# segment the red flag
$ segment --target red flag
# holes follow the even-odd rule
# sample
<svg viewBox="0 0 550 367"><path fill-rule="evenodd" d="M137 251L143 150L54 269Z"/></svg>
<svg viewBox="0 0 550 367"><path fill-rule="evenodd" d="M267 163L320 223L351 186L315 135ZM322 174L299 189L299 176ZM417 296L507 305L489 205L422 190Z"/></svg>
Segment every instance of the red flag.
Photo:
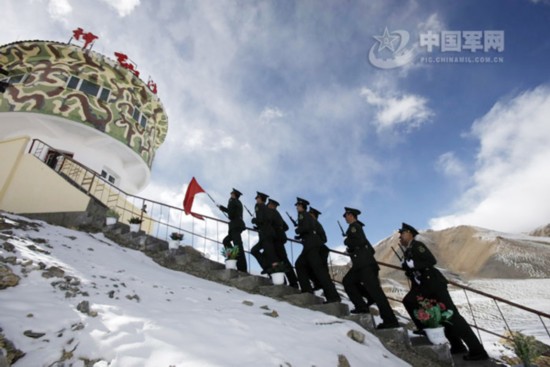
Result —
<svg viewBox="0 0 550 367"><path fill-rule="evenodd" d="M184 199L183 204L184 212L188 215L190 214L195 217L199 219L204 219L199 215L191 212L192 204L193 206L194 196L197 194L205 191L199 184L194 177L193 177L188 186Z"/></svg>

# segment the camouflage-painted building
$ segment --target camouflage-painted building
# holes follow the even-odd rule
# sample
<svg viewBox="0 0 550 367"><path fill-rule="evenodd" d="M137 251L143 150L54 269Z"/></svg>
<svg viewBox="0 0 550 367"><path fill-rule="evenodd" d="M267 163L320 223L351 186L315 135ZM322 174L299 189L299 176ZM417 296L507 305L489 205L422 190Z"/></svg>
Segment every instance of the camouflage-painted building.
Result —
<svg viewBox="0 0 550 367"><path fill-rule="evenodd" d="M139 77L116 61L98 53L72 44L47 41L22 41L0 46L0 65L8 75L0 74L0 80L10 84L0 96L0 141L26 134L31 140L38 139L50 147L52 159L59 153L67 154L100 174L106 179L130 193L136 193L145 188L149 181L151 167L157 150L163 142L167 134L168 120L161 102L155 93Z"/></svg>

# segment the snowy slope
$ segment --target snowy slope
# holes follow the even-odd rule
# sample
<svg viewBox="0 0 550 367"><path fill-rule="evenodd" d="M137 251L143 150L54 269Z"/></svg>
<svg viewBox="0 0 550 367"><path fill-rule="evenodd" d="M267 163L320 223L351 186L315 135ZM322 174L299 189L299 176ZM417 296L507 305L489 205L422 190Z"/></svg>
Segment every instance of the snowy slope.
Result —
<svg viewBox="0 0 550 367"><path fill-rule="evenodd" d="M39 224L33 228L24 228L20 223L13 229L1 233L0 255L5 259L13 255L17 258L16 265L9 265L21 279L18 286L0 290L0 325L5 336L26 354L15 366L49 366L65 357L66 366L84 366L87 359L94 367L234 366L337 366L339 355L344 355L351 365L402 366L407 364L388 352L377 339L356 324L317 312L306 310L261 296L248 294L238 290L160 267L142 253L120 247L100 234L87 234L1 213L11 224L21 220ZM366 333L365 342L361 345L345 335L352 329ZM53 265L63 270L62 277L45 278L43 273L52 272ZM76 309L82 301L89 301L90 310L87 314ZM46 334L39 338L31 338L22 334L27 330ZM279 317L273 317L274 310Z"/></svg>

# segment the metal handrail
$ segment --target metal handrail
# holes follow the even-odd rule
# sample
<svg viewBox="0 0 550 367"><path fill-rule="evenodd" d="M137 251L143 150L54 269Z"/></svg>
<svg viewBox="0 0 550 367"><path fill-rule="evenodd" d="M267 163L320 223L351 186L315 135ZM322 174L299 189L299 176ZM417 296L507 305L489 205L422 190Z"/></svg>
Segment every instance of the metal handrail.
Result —
<svg viewBox="0 0 550 367"><path fill-rule="evenodd" d="M86 193L103 202L104 189L101 190L101 197L96 197L94 189L92 191L93 182L96 178L109 188L109 194L108 201L112 202L113 191L118 196L122 196L125 202L132 206L128 209L126 203L123 208L119 206L120 198L117 196L117 208L124 211L129 211L131 215L144 215L144 209L148 204L161 209L159 214L162 218L163 210L168 210L169 216L171 211L177 211L180 215L180 224L179 226L154 218L150 215L151 223L157 223L157 226L163 225L167 227L164 240L168 237L168 228L184 232L193 235L192 244L193 248L195 237L205 240L204 244L206 248L206 240L215 243L219 247L221 241L208 236L206 223L205 225L205 235L198 234L195 230L195 217L193 217L192 226L191 230L184 229L181 225L181 220L183 212L181 208L176 207L156 201L129 194L118 188L106 180L93 170L76 161L71 157L62 154L64 158L58 171L62 171L65 161L75 165L72 169L71 175L78 175L82 169L86 178L86 173L92 173L92 181L87 190L83 188ZM448 279L449 284L461 289L465 292L468 291L493 300L495 303L507 328L510 332L510 328L502 312L496 303L497 301L538 316L540 321L549 337L550 333L542 318L546 318L550 320L550 314L545 313L516 303L505 299L453 281ZM52 148L49 145L38 139L34 139L29 150L29 154L33 154L43 161L45 161L39 156L43 154L44 146ZM192 213L199 215L205 219L216 222L216 238L219 238L219 224L222 223L226 225L230 222L226 220L197 213ZM508 336L499 334L475 324L470 326L493 335L508 339ZM290 238L288 240L291 246L291 263L294 263L294 256L293 245L302 243ZM403 271L401 267L379 261L378 264L392 269ZM246 231L248 231L248 244L250 249L250 232L257 233L254 228L246 227ZM331 249L329 249L331 253L350 257L347 253ZM136 208L135 201L141 202L141 211L135 211ZM468 304L469 311L473 316L474 314L472 307ZM250 252L245 250L248 254L248 264L250 264ZM389 297L388 298L402 303L402 300ZM161 238L157 230L155 237ZM73 180L74 183L80 185L80 183ZM134 204L129 204L130 199ZM331 278L334 278L331 273Z"/></svg>

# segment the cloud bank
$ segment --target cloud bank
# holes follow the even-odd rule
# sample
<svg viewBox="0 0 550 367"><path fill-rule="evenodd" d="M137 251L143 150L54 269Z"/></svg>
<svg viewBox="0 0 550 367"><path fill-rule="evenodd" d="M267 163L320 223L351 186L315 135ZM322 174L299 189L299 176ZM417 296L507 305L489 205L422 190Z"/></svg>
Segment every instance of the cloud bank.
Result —
<svg viewBox="0 0 550 367"><path fill-rule="evenodd" d="M472 177L472 184L460 197L456 203L455 213L431 219L430 224L432 228L438 229L465 224L474 225L509 232L523 232L532 230L538 225L550 223L550 169L548 168L550 160L550 86L544 85L521 94L512 99L497 102L487 114L474 122L470 134L480 142L475 173ZM456 170L452 164L446 167L451 171Z"/></svg>

